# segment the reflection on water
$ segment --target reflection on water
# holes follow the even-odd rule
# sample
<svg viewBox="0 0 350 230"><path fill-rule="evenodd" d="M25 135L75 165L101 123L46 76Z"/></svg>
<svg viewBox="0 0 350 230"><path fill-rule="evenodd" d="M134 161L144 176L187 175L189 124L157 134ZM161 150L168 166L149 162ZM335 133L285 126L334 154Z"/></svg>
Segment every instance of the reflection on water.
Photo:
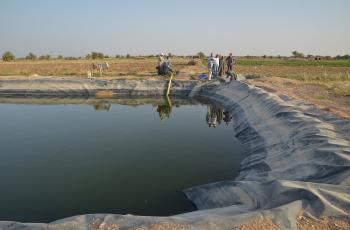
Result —
<svg viewBox="0 0 350 230"><path fill-rule="evenodd" d="M232 120L232 115L219 106L208 102L202 102L173 98L93 99L38 99L30 100L21 98L13 99L0 99L0 147L0 220L13 220L31 222L47 222L74 215L90 213L106 213L148 215L171 215L195 210L193 204L187 200L181 190L194 186L224 180L233 180L239 171L242 149L232 134L232 126L228 125Z"/></svg>
<svg viewBox="0 0 350 230"><path fill-rule="evenodd" d="M208 104L207 107L206 121L208 125L208 127L211 127L216 128L218 124L219 125L220 125L223 119L223 109L217 105L212 105Z"/></svg>
<svg viewBox="0 0 350 230"><path fill-rule="evenodd" d="M209 128L216 128L219 124L220 126L223 120L227 126L231 123L232 119L232 114L228 111L223 109L220 105L216 104L207 104L206 122L207 122ZM165 102L158 105L156 110L159 115L159 118L162 120L169 118L171 114L172 110L172 106L171 98L167 97L166 97L164 101ZM93 106L95 110L103 110L108 111L110 110L112 105L111 102L104 100L100 100L102 101L94 102Z"/></svg>
<svg viewBox="0 0 350 230"><path fill-rule="evenodd" d="M157 106L157 111L159 114L160 119L163 120L170 117L171 112L172 110L172 106L171 99L168 97L166 97L166 102L167 103L163 104Z"/></svg>
<svg viewBox="0 0 350 230"><path fill-rule="evenodd" d="M223 114L224 118L223 116L223 121L225 122L227 126L231 123L232 119L232 114L228 111L224 111Z"/></svg>
<svg viewBox="0 0 350 230"><path fill-rule="evenodd" d="M111 107L112 106L110 102L102 100L97 102L93 105L94 107L94 109L98 111L99 110L104 110L109 111Z"/></svg>
<svg viewBox="0 0 350 230"><path fill-rule="evenodd" d="M170 116L172 109L169 105L165 104L163 105L158 105L157 107L157 111L159 114L160 119L163 120L170 117Z"/></svg>

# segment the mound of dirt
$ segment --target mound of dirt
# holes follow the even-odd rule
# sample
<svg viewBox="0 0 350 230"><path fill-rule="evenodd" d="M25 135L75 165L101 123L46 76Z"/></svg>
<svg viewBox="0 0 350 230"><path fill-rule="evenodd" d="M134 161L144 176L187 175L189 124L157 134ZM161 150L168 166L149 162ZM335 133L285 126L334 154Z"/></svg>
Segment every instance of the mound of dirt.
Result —
<svg viewBox="0 0 350 230"><path fill-rule="evenodd" d="M198 65L198 61L197 61L193 59L189 61L188 64L189 65Z"/></svg>

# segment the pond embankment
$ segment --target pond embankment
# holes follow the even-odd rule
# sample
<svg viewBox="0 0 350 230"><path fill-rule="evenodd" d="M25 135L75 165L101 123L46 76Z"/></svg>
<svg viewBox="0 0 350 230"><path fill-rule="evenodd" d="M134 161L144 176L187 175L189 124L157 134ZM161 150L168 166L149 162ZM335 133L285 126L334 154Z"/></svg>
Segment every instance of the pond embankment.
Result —
<svg viewBox="0 0 350 230"><path fill-rule="evenodd" d="M186 189L183 191L199 210L194 212L167 217L144 217L129 215L101 214L82 215L56 221L49 224L26 224L11 222L0 222L0 228L54 229L58 228L81 229L99 227L123 229L143 227L162 226L166 229L180 228L185 229L229 229L255 220L270 219L276 225L283 229L296 229L297 217L301 215L318 218L325 217L334 217L350 221L350 121L341 119L305 103L286 96L280 97L243 82L222 83L214 82L201 84L195 81L173 82L173 95L204 97L219 103L232 113L234 122L232 133L243 145L245 149L240 173L235 181L222 181ZM148 96L162 96L166 90L167 81L129 81L107 82L95 80L70 81L67 88L60 83L44 81L32 82L0 81L0 96L95 96L99 90L113 91L113 95Z"/></svg>
<svg viewBox="0 0 350 230"><path fill-rule="evenodd" d="M160 96L165 95L169 81L161 80L154 80L150 81L146 80L101 80L94 78L90 79L84 78L40 78L42 79L26 80L22 79L8 80L0 80L0 96L15 97L79 97L112 96ZM172 95L177 96L187 96L198 83L198 81L180 81L174 80L171 87Z"/></svg>

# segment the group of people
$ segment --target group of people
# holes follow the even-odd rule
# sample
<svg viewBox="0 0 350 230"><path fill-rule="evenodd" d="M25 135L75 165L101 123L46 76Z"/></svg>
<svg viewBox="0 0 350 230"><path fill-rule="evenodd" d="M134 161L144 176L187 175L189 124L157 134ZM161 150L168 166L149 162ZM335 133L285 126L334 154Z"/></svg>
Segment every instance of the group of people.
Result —
<svg viewBox="0 0 350 230"><path fill-rule="evenodd" d="M235 60L231 52L228 57L224 58L223 54L222 56L217 54L214 58L214 56L212 52L211 54L208 58L208 69L209 73L208 74L208 80L211 80L213 76L217 77L218 76L222 77L226 74L227 77L230 77L231 80L235 79L236 81L236 76L233 71L233 66L235 62ZM226 62L227 69L225 72L225 64Z"/></svg>
<svg viewBox="0 0 350 230"><path fill-rule="evenodd" d="M237 77L233 70L233 65L235 64L235 60L231 52L226 58L222 55L218 55L218 53L215 57L212 52L211 54L208 58L208 69L209 71L208 76L208 80L211 80L213 76L216 77L223 77L226 73L226 77L230 78L230 80L235 80L238 78ZM158 63L156 68L158 73L158 75L168 75L173 72L171 68L170 55L166 55L163 53L161 53L158 58Z"/></svg>

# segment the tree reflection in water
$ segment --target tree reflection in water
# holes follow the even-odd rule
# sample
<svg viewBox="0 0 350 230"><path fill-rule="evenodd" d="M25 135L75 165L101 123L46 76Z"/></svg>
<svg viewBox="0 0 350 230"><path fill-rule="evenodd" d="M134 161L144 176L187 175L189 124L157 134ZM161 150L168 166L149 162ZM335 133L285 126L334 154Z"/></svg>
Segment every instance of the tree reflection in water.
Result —
<svg viewBox="0 0 350 230"><path fill-rule="evenodd" d="M111 107L111 103L108 101L101 101L97 102L93 105L95 110L99 111L104 110L109 111Z"/></svg>
<svg viewBox="0 0 350 230"><path fill-rule="evenodd" d="M172 109L172 105L171 101L169 97L167 97L166 104L160 105L158 105L157 110L157 111L159 114L160 119L163 120L170 117L170 116Z"/></svg>

